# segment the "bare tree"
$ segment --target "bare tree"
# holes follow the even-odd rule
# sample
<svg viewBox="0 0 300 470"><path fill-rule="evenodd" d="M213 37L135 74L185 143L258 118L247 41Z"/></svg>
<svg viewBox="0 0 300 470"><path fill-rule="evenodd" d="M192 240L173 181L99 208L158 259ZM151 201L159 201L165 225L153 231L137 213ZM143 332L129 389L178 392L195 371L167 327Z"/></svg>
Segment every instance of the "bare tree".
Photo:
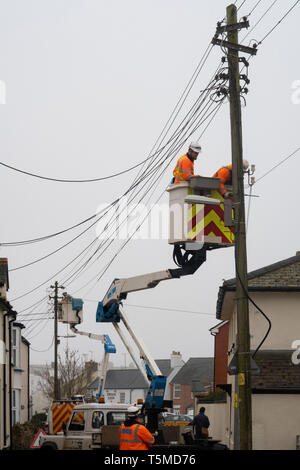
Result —
<svg viewBox="0 0 300 470"><path fill-rule="evenodd" d="M58 355L58 371L60 390L60 397L63 399L70 399L72 395L83 394L85 390L86 381L85 366L79 353L77 350L71 350L67 347L64 351L63 356ZM38 385L39 389L50 399L54 399L54 371L52 366L46 365L44 370L38 374L41 376Z"/></svg>

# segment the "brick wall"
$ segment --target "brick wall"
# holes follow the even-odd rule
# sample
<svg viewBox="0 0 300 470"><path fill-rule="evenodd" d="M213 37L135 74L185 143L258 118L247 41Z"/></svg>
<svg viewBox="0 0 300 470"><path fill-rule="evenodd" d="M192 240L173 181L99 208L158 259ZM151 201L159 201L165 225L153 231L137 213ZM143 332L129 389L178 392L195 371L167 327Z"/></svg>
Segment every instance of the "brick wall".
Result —
<svg viewBox="0 0 300 470"><path fill-rule="evenodd" d="M180 398L176 399L173 396L174 384L170 384L171 394L171 395L173 402L173 406L177 406L180 405L180 414L187 414L187 409L192 403L193 405L193 400L191 394L191 384L181 384L180 391Z"/></svg>
<svg viewBox="0 0 300 470"><path fill-rule="evenodd" d="M227 384L227 376L228 356L227 354L228 348L229 322L221 327L215 337L215 347L214 370L214 387L216 391L221 389L216 388L216 384Z"/></svg>

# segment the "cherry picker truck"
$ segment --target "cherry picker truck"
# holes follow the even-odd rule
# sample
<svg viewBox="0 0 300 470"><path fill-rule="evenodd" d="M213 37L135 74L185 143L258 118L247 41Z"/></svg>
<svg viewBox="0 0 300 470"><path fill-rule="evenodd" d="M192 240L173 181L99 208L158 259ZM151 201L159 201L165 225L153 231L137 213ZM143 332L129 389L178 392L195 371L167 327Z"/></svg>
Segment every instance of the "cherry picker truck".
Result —
<svg viewBox="0 0 300 470"><path fill-rule="evenodd" d="M206 260L206 251L227 246L234 246L234 237L231 200L224 200L218 190L220 180L216 178L198 177L193 178L189 181L171 185L167 189L170 196L170 228L169 243L174 246L173 259L178 267L128 278L119 279L115 278L102 301L98 303L96 315L96 322L112 324L135 363L148 383L149 387L144 405L144 410L147 416L147 424L150 431L155 432L158 427L158 414L166 407L171 407L172 403L163 401L167 378L163 375L146 347L135 333L123 309L122 301L126 299L129 293L156 287L162 281L174 279L178 279L183 276L194 274ZM82 308L82 299L73 299L72 311L76 313L66 322L73 323L71 327L74 332L98 339L98 335L79 332L74 328L81 320L79 312ZM124 334L121 323L137 347L143 367L134 352ZM76 312L76 302L79 303Z"/></svg>
<svg viewBox="0 0 300 470"><path fill-rule="evenodd" d="M149 387L144 406L149 430L154 433L158 428L158 414L166 407L170 407L170 403L164 402L164 395L166 384L166 378L161 373L156 363L134 332L123 309L122 301L126 299L129 293L156 287L162 281L174 279L178 279L183 276L194 274L206 260L206 254L208 250L234 245L234 238L232 200L225 200L218 190L220 183L220 179L197 176L188 181L171 185L166 189L169 193L170 223L169 244L173 244L173 260L179 267L133 277L120 279L116 278L112 283L102 301L98 303L96 315L96 322L104 323L111 322L120 337L135 363L149 383ZM120 326L122 322L139 350L140 356L145 365L145 369L141 368L139 363L134 357L133 352L126 339Z"/></svg>

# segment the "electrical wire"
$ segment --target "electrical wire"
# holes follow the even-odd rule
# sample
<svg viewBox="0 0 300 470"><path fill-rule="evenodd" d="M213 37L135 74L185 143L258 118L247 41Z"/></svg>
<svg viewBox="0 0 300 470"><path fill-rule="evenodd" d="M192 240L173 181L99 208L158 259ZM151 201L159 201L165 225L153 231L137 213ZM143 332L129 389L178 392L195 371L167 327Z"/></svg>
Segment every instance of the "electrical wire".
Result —
<svg viewBox="0 0 300 470"><path fill-rule="evenodd" d="M194 311L182 309L170 308L150 306L140 305L130 304L126 303L125 305L131 307L141 308L159 310L168 311L173 312L186 313L202 315L206 315L215 317L215 313L210 313Z"/></svg>
<svg viewBox="0 0 300 470"><path fill-rule="evenodd" d="M237 278L238 278L244 292L244 294L247 298L252 304L262 315L266 320L268 323L268 328L266 333L256 349L252 356L253 359L267 338L271 330L272 326L272 324L270 320L267 316L262 310L253 300L249 295L248 290L245 286L242 280L239 272L238 263L237 257L235 257L235 265ZM235 243L237 244L238 243L238 239L240 232L241 215L241 211L239 208L238 214L238 218L237 222L236 239Z"/></svg>
<svg viewBox="0 0 300 470"><path fill-rule="evenodd" d="M46 352L50 350L54 342L54 335L52 341L50 345L47 349L43 350L37 350L31 347L33 346L30 345L30 349L34 351L35 352L40 352L38 353Z"/></svg>
<svg viewBox="0 0 300 470"><path fill-rule="evenodd" d="M95 221L92 225L92 226L95 225ZM45 281L48 282L48 281L49 280ZM160 165L159 164L159 166L160 166ZM78 236L77 237L78 239ZM39 285L39 287L40 287L40 286ZM15 298L15 300L16 300L16 299Z"/></svg>
<svg viewBox="0 0 300 470"><path fill-rule="evenodd" d="M257 7L261 2L263 0L258 0L254 7L253 8L247 16L246 14L247 18L254 12Z"/></svg>
<svg viewBox="0 0 300 470"><path fill-rule="evenodd" d="M293 156L300 151L300 147L299 147L290 154L269 170L255 181L255 185L256 184L262 179L268 175L277 168L284 163Z"/></svg>
<svg viewBox="0 0 300 470"><path fill-rule="evenodd" d="M131 213L134 209L133 207L133 210L127 215L127 219L129 217ZM99 257L96 259L95 260L94 262L96 262ZM147 195L148 191L148 189L146 192ZM127 221L125 220L124 220L123 223ZM108 237L109 238L111 235L108 236ZM151 197L150 195L149 200ZM119 225L118 228L116 229L119 229ZM98 251L98 250L99 249L95 250ZM154 192L153 190L152 192ZM105 249L107 249L106 247ZM155 187L154 188L155 190ZM102 248L102 245L101 246Z"/></svg>
<svg viewBox="0 0 300 470"><path fill-rule="evenodd" d="M50 279L44 282L45 283L40 284L35 288L30 291L29 291L25 294L22 295L15 299L13 300L17 300L19 299L25 295L27 295L43 285L47 282L49 282ZM53 276L53 277L58 274L64 269L70 265L72 263L70 263L61 270ZM24 309L23 311L27 310L28 309ZM77 259L77 258L78 257L74 258ZM41 299L44 300L44 299L45 298ZM73 259L72 261L74 261Z"/></svg>
<svg viewBox="0 0 300 470"><path fill-rule="evenodd" d="M143 164L153 157L151 154L163 139L163 132L167 133L183 106L193 86L210 54L213 47L210 43L201 58L192 76L181 95L163 129L151 150L149 156L138 165ZM94 215L75 225L57 233L35 239L17 242L8 242L0 243L0 246L11 246L19 244L31 243L45 240L61 234L74 228L88 221L97 216L95 213Z"/></svg>
<svg viewBox="0 0 300 470"><path fill-rule="evenodd" d="M237 10L238 12L243 5L244 5L247 0L243 0L241 4L238 8Z"/></svg>
<svg viewBox="0 0 300 470"><path fill-rule="evenodd" d="M89 230L97 223L101 220L110 209L113 205L115 205L117 201L119 201L119 199L118 199L111 204L108 208L106 212L97 219L88 227L83 231L75 237L55 250L31 262L24 265L9 269L10 272L22 269L30 266L44 260L60 251L64 248L68 246L79 238Z"/></svg>
<svg viewBox="0 0 300 470"><path fill-rule="evenodd" d="M55 237L80 226L94 218L99 214L96 213L80 222L68 228L55 233L40 237L33 239L11 242L0 242L0 246L6 246L4 247L15 246L20 246L28 244L31 244L50 239L51 238Z"/></svg>
<svg viewBox="0 0 300 470"><path fill-rule="evenodd" d="M96 282L89 291L93 289L96 284L100 281L108 269L116 258L129 242L137 231L138 231L141 226L148 216L151 211L151 209L150 209L145 216L142 221L136 228L129 238L126 241L119 250L113 257L103 270L101 274L98 278ZM80 291L81 290L91 283L98 275L96 275L83 286L79 288L76 292ZM164 190L163 192L159 197L155 204L159 201L164 193Z"/></svg>
<svg viewBox="0 0 300 470"><path fill-rule="evenodd" d="M121 249L110 262L109 265L110 265L119 253L130 240L127 240L127 241L123 246ZM218 111L219 108L221 103L220 103L217 108ZM139 228L141 224L137 227L137 229ZM102 277L105 271L103 272L101 277ZM31 333L33 330L32 328ZM160 198L162 196L161 194ZM23 309L26 310L28 309Z"/></svg>
<svg viewBox="0 0 300 470"><path fill-rule="evenodd" d="M242 43L251 33L258 25L267 14L277 2L279 0L274 0L272 3L263 14L251 29L243 38L241 41Z"/></svg>
<svg viewBox="0 0 300 470"><path fill-rule="evenodd" d="M297 0L287 12L271 29L263 38L263 39L258 42L258 45L262 44L262 43L277 27L288 15L296 6L299 2L300 0Z"/></svg>
<svg viewBox="0 0 300 470"><path fill-rule="evenodd" d="M47 177L28 172L9 165L3 162L0 162L0 166L1 165L7 168L26 175L37 178L50 181L68 183L84 183L97 182L109 179L111 179L124 174L130 172L135 169L142 165L148 160L153 157L151 155L144 160L133 166L127 169L117 173L108 176L91 179L77 180L60 179L56 178Z"/></svg>

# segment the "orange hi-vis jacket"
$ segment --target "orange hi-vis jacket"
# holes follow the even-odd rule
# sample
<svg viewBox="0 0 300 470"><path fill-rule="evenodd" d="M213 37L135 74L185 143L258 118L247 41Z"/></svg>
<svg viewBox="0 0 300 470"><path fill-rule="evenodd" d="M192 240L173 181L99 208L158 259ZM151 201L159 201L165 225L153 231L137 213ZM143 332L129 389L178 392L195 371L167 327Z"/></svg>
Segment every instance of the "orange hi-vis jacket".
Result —
<svg viewBox="0 0 300 470"><path fill-rule="evenodd" d="M194 162L190 160L190 159L187 154L185 154L178 159L177 164L173 172L174 179L175 177L174 183L179 183L183 181L185 181L189 178L194 175Z"/></svg>
<svg viewBox="0 0 300 470"><path fill-rule="evenodd" d="M216 177L220 179L221 181L219 186L219 190L222 195L226 194L226 190L224 186L226 184L231 185L232 183L232 165L227 165L225 166L220 168L212 177Z"/></svg>
<svg viewBox="0 0 300 470"><path fill-rule="evenodd" d="M151 433L150 433L146 427L140 424L134 424L130 426L126 426L123 424L120 428L119 432L120 446L120 450L148 450L148 446L154 445L155 440Z"/></svg>

